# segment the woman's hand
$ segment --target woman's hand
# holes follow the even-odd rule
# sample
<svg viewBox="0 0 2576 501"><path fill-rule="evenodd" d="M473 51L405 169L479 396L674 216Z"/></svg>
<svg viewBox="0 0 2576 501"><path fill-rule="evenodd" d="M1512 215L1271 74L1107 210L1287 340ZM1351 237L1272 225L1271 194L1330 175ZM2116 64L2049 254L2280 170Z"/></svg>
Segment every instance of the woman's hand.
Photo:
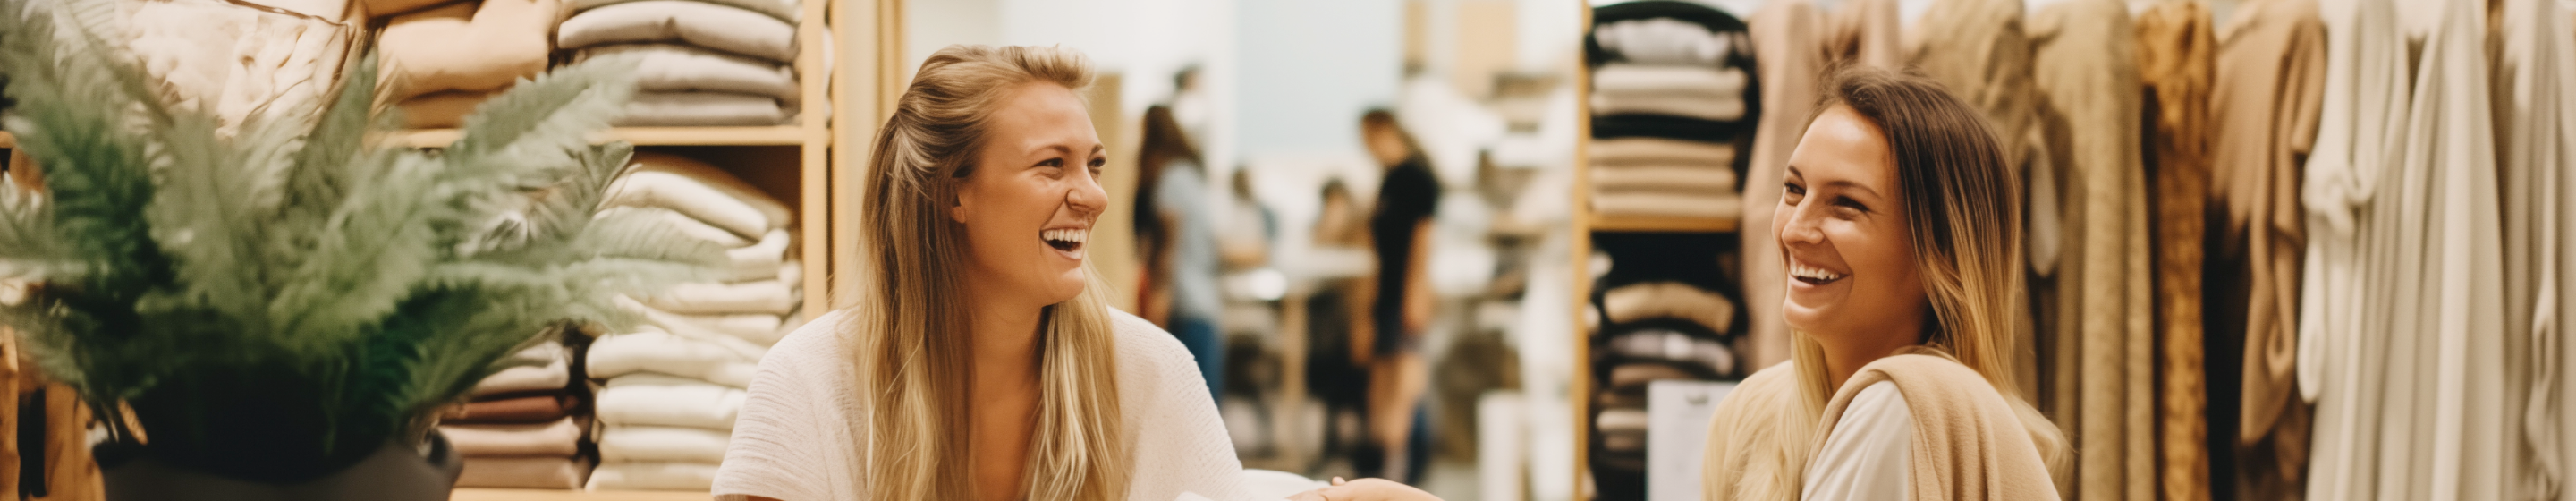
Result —
<svg viewBox="0 0 2576 501"><path fill-rule="evenodd" d="M1441 501L1438 497L1404 484L1382 479L1372 478L1350 481L1335 477L1330 487L1313 490L1290 497L1290 501Z"/></svg>

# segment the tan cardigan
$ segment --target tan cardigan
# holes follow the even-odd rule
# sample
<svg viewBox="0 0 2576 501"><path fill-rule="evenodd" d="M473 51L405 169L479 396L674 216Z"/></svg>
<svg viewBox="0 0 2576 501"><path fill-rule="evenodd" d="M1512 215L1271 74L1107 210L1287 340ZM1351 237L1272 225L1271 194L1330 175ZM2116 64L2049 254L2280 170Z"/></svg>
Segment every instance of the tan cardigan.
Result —
<svg viewBox="0 0 2576 501"><path fill-rule="evenodd" d="M2006 399L1979 373L1950 359L1931 355L1898 355L1877 360L1856 373L1829 402L1814 430L1831 430L1850 401L1865 388L1879 381L1893 382L1905 399L1915 426L1909 461L1910 498L1916 501L1965 500L2005 501L2060 500L2040 451ZM1811 449L1826 438L1822 433L1800 439L1784 432L1780 424L1798 418L1797 406L1802 405L1793 362L1763 370L1739 385L1719 406L1712 421L1703 476L1705 497L1710 500L1795 500L1802 480L1777 474L1785 470L1803 471L1805 464L1789 465L1788 442Z"/></svg>

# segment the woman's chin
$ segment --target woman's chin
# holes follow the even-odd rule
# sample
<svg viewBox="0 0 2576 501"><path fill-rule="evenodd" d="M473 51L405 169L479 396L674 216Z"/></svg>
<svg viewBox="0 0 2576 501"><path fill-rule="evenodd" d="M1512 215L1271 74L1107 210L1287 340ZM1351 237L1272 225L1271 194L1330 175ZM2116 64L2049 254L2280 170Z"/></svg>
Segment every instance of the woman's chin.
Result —
<svg viewBox="0 0 2576 501"><path fill-rule="evenodd" d="M1782 305L1783 321L1791 329L1804 332L1812 332L1827 324L1837 308L1830 304L1817 305L1803 304L1794 299L1785 299Z"/></svg>

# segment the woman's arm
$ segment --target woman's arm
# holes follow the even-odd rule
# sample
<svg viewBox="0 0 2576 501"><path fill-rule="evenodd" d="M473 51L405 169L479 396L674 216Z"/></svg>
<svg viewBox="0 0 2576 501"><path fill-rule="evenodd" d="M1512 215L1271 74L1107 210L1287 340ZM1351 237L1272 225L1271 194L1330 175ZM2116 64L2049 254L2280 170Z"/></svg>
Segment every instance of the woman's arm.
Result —
<svg viewBox="0 0 2576 501"><path fill-rule="evenodd" d="M1406 265L1406 279L1403 309L1403 324L1407 331L1401 335L1416 335L1428 329L1434 315L1437 302L1433 288L1430 284L1430 255L1433 224L1428 218L1415 223L1409 261Z"/></svg>
<svg viewBox="0 0 2576 501"><path fill-rule="evenodd" d="M1291 497L1288 501L1442 501L1438 497L1408 485L1383 479L1372 478L1350 481L1335 478L1332 486L1303 493Z"/></svg>

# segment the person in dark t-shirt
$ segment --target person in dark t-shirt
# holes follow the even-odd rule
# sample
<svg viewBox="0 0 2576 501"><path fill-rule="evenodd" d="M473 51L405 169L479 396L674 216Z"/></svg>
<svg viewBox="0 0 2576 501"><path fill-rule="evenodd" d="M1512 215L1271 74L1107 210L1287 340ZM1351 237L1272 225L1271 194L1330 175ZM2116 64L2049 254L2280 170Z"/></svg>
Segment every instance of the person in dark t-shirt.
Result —
<svg viewBox="0 0 2576 501"><path fill-rule="evenodd" d="M1423 151L1389 110L1371 110L1362 117L1362 137L1375 160L1386 169L1368 226L1378 270L1370 318L1375 357L1370 362L1369 422L1373 445L1383 450L1381 464L1364 451L1356 461L1363 475L1371 474L1373 465L1387 478L1409 483L1417 480L1429 445L1420 428L1424 425L1420 402L1427 387L1428 365L1419 350L1420 339L1431 322L1436 301L1428 280L1429 239L1442 188Z"/></svg>

